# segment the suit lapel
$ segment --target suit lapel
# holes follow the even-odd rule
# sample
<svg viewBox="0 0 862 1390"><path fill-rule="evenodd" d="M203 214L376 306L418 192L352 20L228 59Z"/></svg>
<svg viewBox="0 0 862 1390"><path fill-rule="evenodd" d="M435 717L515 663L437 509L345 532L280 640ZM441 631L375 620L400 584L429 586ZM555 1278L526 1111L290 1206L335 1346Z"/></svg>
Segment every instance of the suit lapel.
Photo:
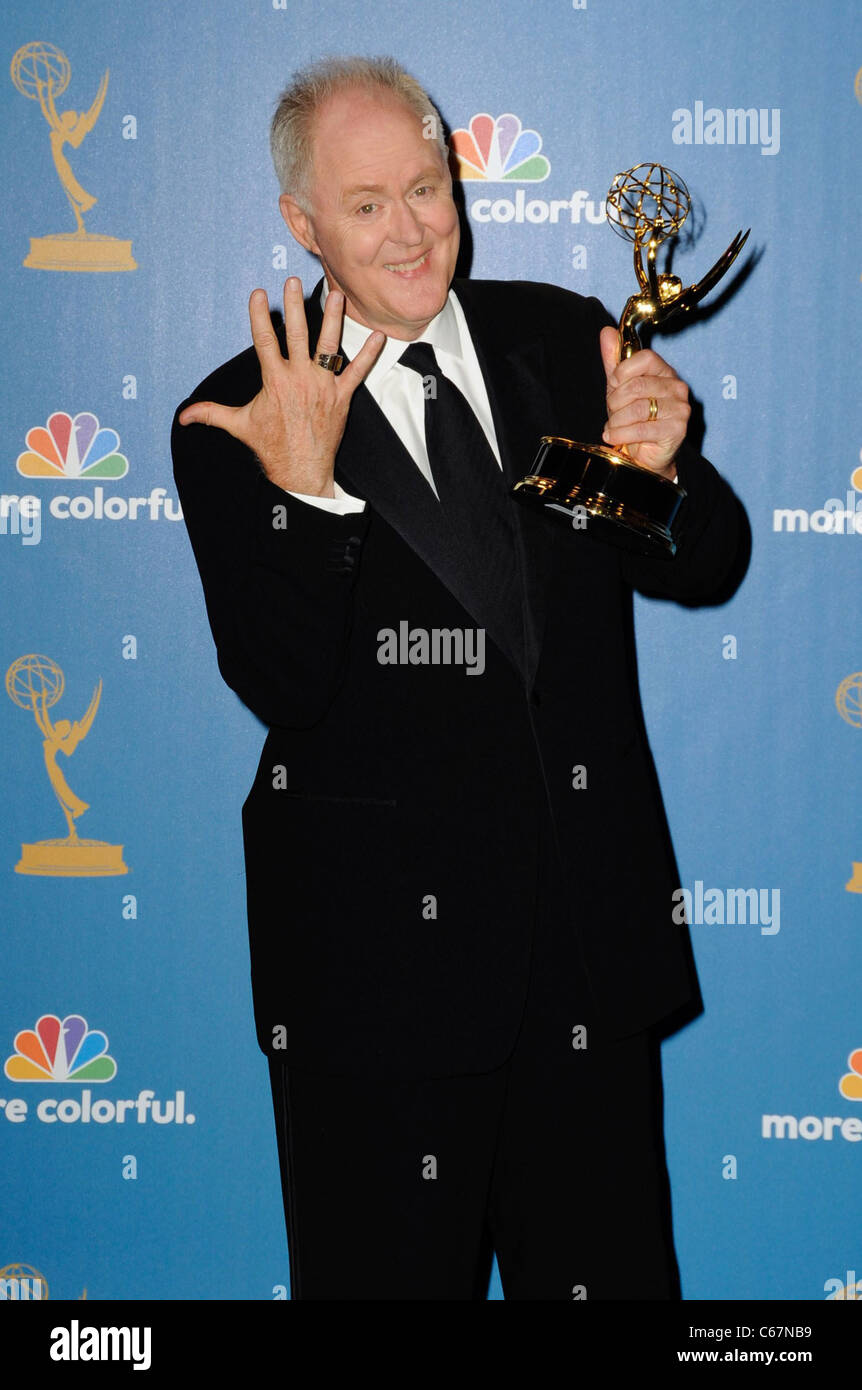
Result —
<svg viewBox="0 0 862 1390"><path fill-rule="evenodd" d="M353 395L348 422L336 460L335 477L344 490L367 501L440 579L466 609L469 590L463 574L460 549L444 526L437 498L364 384ZM504 476L509 487L528 472L538 449L540 435L548 431L552 417L544 367L544 347L540 338L517 342L517 328L498 309L499 297L491 305L487 291L479 296L469 281L456 281L453 287L464 310L488 393ZM531 688L540 656L545 614L545 593L558 529L542 515L512 501L522 569L526 646L526 686ZM321 325L320 282L307 302L310 348L314 352Z"/></svg>
<svg viewBox="0 0 862 1390"><path fill-rule="evenodd" d="M470 587L463 569L463 555L454 537L444 524L443 515L435 494L364 384L354 393L348 424L336 461L335 476L340 485L352 495L364 498L450 590L468 612Z"/></svg>

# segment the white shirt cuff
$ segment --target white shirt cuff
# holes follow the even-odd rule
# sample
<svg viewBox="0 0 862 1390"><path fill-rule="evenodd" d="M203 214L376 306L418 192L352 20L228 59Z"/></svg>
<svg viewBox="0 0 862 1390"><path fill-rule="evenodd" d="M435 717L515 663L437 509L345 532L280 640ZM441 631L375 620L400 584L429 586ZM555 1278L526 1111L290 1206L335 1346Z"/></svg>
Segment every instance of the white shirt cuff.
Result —
<svg viewBox="0 0 862 1390"><path fill-rule="evenodd" d="M290 495L304 502L334 514L341 515L363 512L366 504L364 500L355 498L345 492L338 483L334 482L334 497L330 498L326 497L289 492Z"/></svg>

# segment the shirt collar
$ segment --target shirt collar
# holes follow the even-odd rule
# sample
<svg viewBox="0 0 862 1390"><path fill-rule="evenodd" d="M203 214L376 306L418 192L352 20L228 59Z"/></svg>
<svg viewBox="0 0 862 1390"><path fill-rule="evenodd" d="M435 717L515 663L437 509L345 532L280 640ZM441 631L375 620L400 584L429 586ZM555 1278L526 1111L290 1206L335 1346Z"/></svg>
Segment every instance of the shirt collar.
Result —
<svg viewBox="0 0 862 1390"><path fill-rule="evenodd" d="M463 315L456 312L457 301L451 289L447 299L439 313L429 323L418 341L429 342L436 352L460 359L464 357L460 325L463 321ZM373 388L398 361L408 344L405 340L387 337L379 356L365 378L365 384ZM355 358L372 330L358 323L345 314L341 339L345 352L351 359ZM328 283L324 277L320 303L324 306L329 290Z"/></svg>

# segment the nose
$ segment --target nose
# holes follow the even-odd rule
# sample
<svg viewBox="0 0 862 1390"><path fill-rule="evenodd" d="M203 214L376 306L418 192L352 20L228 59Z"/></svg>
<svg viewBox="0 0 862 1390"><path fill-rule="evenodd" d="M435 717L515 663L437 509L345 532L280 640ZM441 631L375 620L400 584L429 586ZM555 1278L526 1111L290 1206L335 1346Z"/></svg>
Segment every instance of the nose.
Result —
<svg viewBox="0 0 862 1390"><path fill-rule="evenodd" d="M389 227L389 239L399 244L411 247L420 245L425 235L425 229L423 224L413 208L405 199L394 202Z"/></svg>

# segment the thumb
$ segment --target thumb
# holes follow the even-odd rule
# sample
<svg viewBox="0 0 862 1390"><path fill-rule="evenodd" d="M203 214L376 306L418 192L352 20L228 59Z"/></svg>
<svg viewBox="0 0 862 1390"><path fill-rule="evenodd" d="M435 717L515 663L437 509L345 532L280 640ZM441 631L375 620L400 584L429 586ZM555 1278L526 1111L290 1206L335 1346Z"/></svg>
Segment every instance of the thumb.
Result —
<svg viewBox="0 0 862 1390"><path fill-rule="evenodd" d="M600 331L600 349L606 377L609 382L619 360L619 331L607 325Z"/></svg>
<svg viewBox="0 0 862 1390"><path fill-rule="evenodd" d="M207 401L202 401L191 404L182 411L178 418L179 424L183 426L196 423L224 429L229 433L234 434L233 422L236 415L240 413L241 409Z"/></svg>

